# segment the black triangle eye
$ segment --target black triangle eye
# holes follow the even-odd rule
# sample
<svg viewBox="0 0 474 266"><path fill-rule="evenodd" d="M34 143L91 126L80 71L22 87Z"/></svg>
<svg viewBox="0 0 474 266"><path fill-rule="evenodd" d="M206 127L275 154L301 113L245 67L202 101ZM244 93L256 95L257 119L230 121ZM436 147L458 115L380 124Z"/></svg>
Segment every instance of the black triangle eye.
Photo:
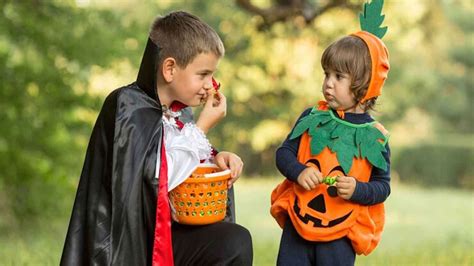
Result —
<svg viewBox="0 0 474 266"><path fill-rule="evenodd" d="M311 200L308 204L308 208L309 207L314 210L321 213L325 213L326 211L325 202L323 194L321 194Z"/></svg>

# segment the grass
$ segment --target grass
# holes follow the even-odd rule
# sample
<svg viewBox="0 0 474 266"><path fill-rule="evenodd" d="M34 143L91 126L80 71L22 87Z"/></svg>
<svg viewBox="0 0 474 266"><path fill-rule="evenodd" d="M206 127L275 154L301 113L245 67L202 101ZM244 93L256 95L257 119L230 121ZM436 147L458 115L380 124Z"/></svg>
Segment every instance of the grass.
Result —
<svg viewBox="0 0 474 266"><path fill-rule="evenodd" d="M356 265L474 265L474 258L472 254L474 250L474 195L472 191L466 191L450 189L426 189L397 184L393 184L392 193L386 203L386 226L381 242L374 252L367 257L361 256L356 259ZM278 250L281 230L269 214L270 196L271 191L279 181L275 179L241 179L236 185L237 222L248 228L252 234L254 247L254 265L258 266L275 265L275 260ZM8 232L2 231L0 235L0 265L58 265L68 221L69 214L58 217L46 217L34 228L21 229L17 228ZM6 214L0 213L0 225Z"/></svg>

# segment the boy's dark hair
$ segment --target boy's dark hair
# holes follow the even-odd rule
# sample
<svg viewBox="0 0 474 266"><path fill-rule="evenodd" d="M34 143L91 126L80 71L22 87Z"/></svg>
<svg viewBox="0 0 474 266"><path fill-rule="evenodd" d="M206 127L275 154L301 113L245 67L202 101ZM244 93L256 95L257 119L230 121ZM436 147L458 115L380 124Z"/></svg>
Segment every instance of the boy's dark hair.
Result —
<svg viewBox="0 0 474 266"><path fill-rule="evenodd" d="M371 59L368 47L363 40L355 36L345 36L328 46L323 53L321 60L321 64L324 69L349 74L351 78L351 85L350 90L354 94L356 102L360 102L366 94L370 82L371 74ZM368 99L364 104L364 111L372 109L376 102L376 98Z"/></svg>
<svg viewBox="0 0 474 266"><path fill-rule="evenodd" d="M177 11L169 14L163 17L159 16L153 21L150 31L150 38L155 44L161 48L159 56L160 60L159 65L168 57L174 58L179 66L183 68L187 66L195 57L201 53L206 53L211 52L217 56L222 57L225 51L222 41L214 29L197 17L184 11Z"/></svg>

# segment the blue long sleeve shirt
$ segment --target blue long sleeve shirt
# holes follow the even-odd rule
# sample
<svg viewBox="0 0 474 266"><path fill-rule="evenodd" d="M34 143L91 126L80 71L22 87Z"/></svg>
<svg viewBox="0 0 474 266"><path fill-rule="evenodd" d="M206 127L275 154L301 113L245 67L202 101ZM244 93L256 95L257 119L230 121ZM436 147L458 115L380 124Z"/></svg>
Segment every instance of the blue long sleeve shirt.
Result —
<svg viewBox="0 0 474 266"><path fill-rule="evenodd" d="M387 170L385 171L376 167L372 167L371 175L369 181L370 182L364 182L356 181L356 187L350 200L363 205L374 205L385 201L390 193L390 148L387 141L386 148L386 152L382 152L387 164ZM291 181L296 182L299 175L307 166L297 160L297 155L301 136L294 139L289 138L294 130L294 126L293 129L282 144L276 151L276 165L279 170L285 177ZM352 113L345 113L345 116L343 120L355 124L362 124L374 121L374 119L367 113L360 114ZM311 109L310 107L301 114L297 121L306 116L310 113Z"/></svg>

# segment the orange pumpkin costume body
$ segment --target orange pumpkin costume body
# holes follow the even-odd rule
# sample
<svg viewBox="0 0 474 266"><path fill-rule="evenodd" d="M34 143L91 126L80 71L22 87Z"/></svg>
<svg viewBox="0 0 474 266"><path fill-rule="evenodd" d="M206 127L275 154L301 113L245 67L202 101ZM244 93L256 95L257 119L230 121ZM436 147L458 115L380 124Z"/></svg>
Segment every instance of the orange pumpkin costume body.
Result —
<svg viewBox="0 0 474 266"><path fill-rule="evenodd" d="M282 228L288 216L297 232L305 239L311 241L330 241L347 236L351 241L353 247L357 254L369 254L379 242L384 223L384 207L383 203L370 206L365 206L345 200L339 197L332 197L327 194L328 185L321 184L311 191L307 191L298 184L285 179L273 192L271 198L271 213ZM331 176L345 175L339 164L336 153L331 152L329 148L325 147L322 152L316 155L311 155L311 137L306 131L301 138L297 158L303 164L317 168L325 176ZM354 158L350 170L346 175L354 177L361 182L369 182L372 166L367 159ZM374 124L375 127L380 128L383 133L387 133L380 124ZM327 107L323 106L319 110Z"/></svg>
<svg viewBox="0 0 474 266"><path fill-rule="evenodd" d="M282 228L285 222L289 219L300 236L308 241L330 241L345 237L349 238L356 253L367 255L376 247L380 240L384 224L384 203L368 206L361 205L338 197L332 197L328 195L328 185L320 184L314 189L307 191L298 184L289 180L285 180L272 191L271 202L271 214ZM313 141L314 127L319 128L320 124L307 129L301 136L297 157L300 163L317 168L324 176L334 177L340 175L351 176L360 182L369 182L373 165L380 166L372 157L357 156L356 154L363 155L363 151L379 145L385 144L387 132L380 123L370 123L362 125L349 125L350 123L337 119L325 104L320 104L318 110L313 109L315 114L323 115L332 114L335 127L371 128L372 134L369 134L371 143L367 140L365 148L356 143L354 150L354 155L349 161L333 150L334 144L322 145L316 137ZM370 53L372 66L371 78L367 93L362 102L371 98L379 96L389 69L388 52L382 41L368 32L363 31L352 34L363 40L367 45ZM351 136L343 135L347 139L357 139L355 128ZM319 145L317 154L311 151ZM380 135L373 134L375 128Z"/></svg>

